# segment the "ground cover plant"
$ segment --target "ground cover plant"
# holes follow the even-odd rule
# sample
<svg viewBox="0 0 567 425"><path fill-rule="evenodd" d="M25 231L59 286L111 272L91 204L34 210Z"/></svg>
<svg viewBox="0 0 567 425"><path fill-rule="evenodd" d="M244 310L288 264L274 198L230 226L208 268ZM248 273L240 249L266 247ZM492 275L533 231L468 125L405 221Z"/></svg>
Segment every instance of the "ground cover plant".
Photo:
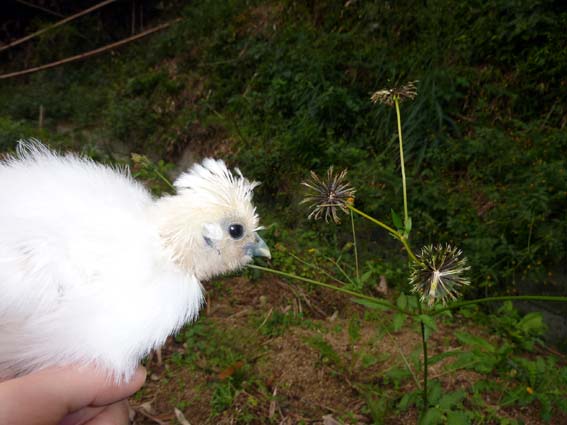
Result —
<svg viewBox="0 0 567 425"><path fill-rule="evenodd" d="M543 315L517 311L523 305L504 301L444 310L442 304L418 301L409 282L411 259L400 240L405 240L418 260L423 247L458 247L467 259L467 284L458 288L464 302L485 297L561 294L567 234L566 119L565 12L558 1L445 2L231 1L211 0L183 5L170 0L154 19L183 17L177 25L141 43L97 58L15 80L0 80L0 148L10 150L19 137L39 137L57 147L76 149L98 160L125 164L157 194L170 189L166 181L190 159L208 155L221 156L263 183L258 189L258 202L274 257L268 267L286 273L288 277L251 269L242 276L210 282L208 306L201 320L168 342L161 361L148 359L149 383L133 400L137 423L282 423L565 423L566 365L561 338L547 345ZM60 32L47 33L37 42L0 58L3 72L81 52L80 32L89 37L89 48L110 40L109 23L120 36L119 15L94 16ZM302 185L312 169L323 180L331 165L335 177L348 167L348 181L355 192L340 225L309 221ZM397 106L373 104L369 99L379 88L391 89L417 79L418 96ZM317 285L319 281L342 289L343 295ZM38 124L39 105L46 111L41 128ZM312 280L304 283L288 278L290 274ZM430 285L422 295L441 293ZM392 232L358 213L391 227Z"/></svg>

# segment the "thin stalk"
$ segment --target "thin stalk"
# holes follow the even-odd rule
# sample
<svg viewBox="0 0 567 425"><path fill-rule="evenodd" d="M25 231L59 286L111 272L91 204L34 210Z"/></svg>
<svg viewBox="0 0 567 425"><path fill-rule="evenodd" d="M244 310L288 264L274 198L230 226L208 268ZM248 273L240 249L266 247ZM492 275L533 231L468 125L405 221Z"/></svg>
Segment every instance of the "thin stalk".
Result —
<svg viewBox="0 0 567 425"><path fill-rule="evenodd" d="M324 257L325 259L334 265L337 269L348 281L351 285L356 286L356 282L352 280L352 279L344 269L340 266L339 262L329 257Z"/></svg>
<svg viewBox="0 0 567 425"><path fill-rule="evenodd" d="M535 215L533 212L531 213L532 217L529 228L529 232L527 244L527 249L528 255L530 254L531 242L533 227L535 220Z"/></svg>
<svg viewBox="0 0 567 425"><path fill-rule="evenodd" d="M422 388L420 383L409 362L407 358L401 349L401 348L394 337L391 334L385 327L383 329L391 339L393 343L396 347L403 361L406 368L410 373L415 383L417 388L420 389Z"/></svg>
<svg viewBox="0 0 567 425"><path fill-rule="evenodd" d="M276 270L269 268L252 264L249 264L247 267L271 273L293 279L299 280L329 289L344 293L354 297L367 300L379 305L381 305L401 312L405 314L412 314L387 301L353 291L340 287L335 286L311 279L285 272Z"/></svg>
<svg viewBox="0 0 567 425"><path fill-rule="evenodd" d="M440 309L429 311L427 314L431 316L437 315L446 311L470 305L492 302L507 301L535 301L558 302L567 302L567 297L553 296L535 296L527 295L525 296L499 296L489 297L477 299L466 301L457 302Z"/></svg>
<svg viewBox="0 0 567 425"><path fill-rule="evenodd" d="M335 277L329 273L321 267L306 261L302 259L294 254L290 252L287 252L288 256L289 255L297 261L298 261L307 266L318 271L334 281L343 285L347 285L347 283Z"/></svg>
<svg viewBox="0 0 567 425"><path fill-rule="evenodd" d="M153 168L153 172L164 182L169 186L169 188L175 191L176 190L174 186L169 180L169 179L162 174L157 168L155 165L151 168Z"/></svg>
<svg viewBox="0 0 567 425"><path fill-rule="evenodd" d="M403 193L404 213L404 227L408 222L409 218L408 209L407 194L406 181L404 155L402 134L401 119L400 109L399 104L399 99L394 98L395 105L397 118L397 123L399 142L400 158L402 178Z"/></svg>
<svg viewBox="0 0 567 425"><path fill-rule="evenodd" d="M404 236L397 231L391 227L380 221L372 217L351 205L347 204L348 208L352 211L356 213L383 228L402 243L408 254L413 261L419 264L423 264L417 258L411 249L407 240Z"/></svg>
<svg viewBox="0 0 567 425"><path fill-rule="evenodd" d="M426 337L425 332L425 325L423 321L420 321L421 335L422 342L423 360L423 413L424 415L428 408L428 350ZM417 299L419 314L423 314L421 302Z"/></svg>
<svg viewBox="0 0 567 425"><path fill-rule="evenodd" d="M354 250L355 262L356 277L358 281L360 279L359 266L358 256L357 243L355 228L354 221L354 215L352 210L350 210L350 214L352 231Z"/></svg>

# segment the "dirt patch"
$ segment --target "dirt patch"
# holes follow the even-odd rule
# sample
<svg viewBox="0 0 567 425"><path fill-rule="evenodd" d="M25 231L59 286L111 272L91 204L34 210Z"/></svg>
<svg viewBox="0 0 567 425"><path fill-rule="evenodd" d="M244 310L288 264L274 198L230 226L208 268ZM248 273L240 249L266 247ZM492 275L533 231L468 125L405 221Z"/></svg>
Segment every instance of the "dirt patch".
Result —
<svg viewBox="0 0 567 425"><path fill-rule="evenodd" d="M415 390L415 380L422 382L419 370L421 340L416 328L405 326L397 333L385 325L391 323L391 313L380 313L371 320L364 320L364 308L339 295L285 282L271 277L251 281L244 276L210 282L208 286L207 304L199 321L181 331L176 338L170 338L162 351L163 363L159 365L155 357L148 362L149 379L143 390L130 400L136 411L135 424L142 425L179 423L174 414L176 407L191 424L335 424L363 424L376 423L369 409L369 393L376 403L382 398L390 403L390 408L384 411L382 421L387 424L417 424L418 412L415 406L405 411L391 410L401 395ZM473 383L490 377L465 369L448 373L447 368L454 359L448 357L432 365L429 370L431 378L440 382L444 393L461 389L469 392ZM500 417L521 420L527 424L543 424L537 402L525 407L516 406L504 408L498 406L507 385L503 381L500 393L483 393L484 403ZM460 348L455 335L457 324L439 321L437 330L428 341L431 356ZM468 326L467 330L498 345L498 338L487 334L483 328ZM396 381L396 371L407 371L409 366L414 377L407 376ZM567 423L559 413L551 423ZM498 423L486 417L484 424Z"/></svg>
<svg viewBox="0 0 567 425"><path fill-rule="evenodd" d="M282 418L305 419L321 419L326 414L339 412L356 411L360 409L360 400L350 384L338 374L334 376L323 363L320 354L306 344L306 340L312 336L312 332L301 329L295 329L285 335L271 340L267 346L270 352L258 366L258 371L262 376L266 376L271 385L279 394L278 406Z"/></svg>

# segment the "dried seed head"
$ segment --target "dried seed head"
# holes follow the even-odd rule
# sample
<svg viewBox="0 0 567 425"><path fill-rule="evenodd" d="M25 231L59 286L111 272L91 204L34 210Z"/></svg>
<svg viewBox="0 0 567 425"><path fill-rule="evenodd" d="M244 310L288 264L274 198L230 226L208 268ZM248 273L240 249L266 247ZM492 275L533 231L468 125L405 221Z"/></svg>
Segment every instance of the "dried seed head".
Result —
<svg viewBox="0 0 567 425"><path fill-rule="evenodd" d="M461 287L469 285L469 280L465 275L470 268L467 264L466 258L462 256L462 251L458 248L440 244L436 246L431 245L423 247L420 254L417 255L420 262L413 263L410 278L410 284L412 287L412 292L419 295L421 302L426 303L431 306L440 301L444 305L450 300L456 300L460 293Z"/></svg>
<svg viewBox="0 0 567 425"><path fill-rule="evenodd" d="M343 170L338 174L334 174L332 166L328 169L326 179L320 178L315 172L311 171L311 178L307 181L301 183L309 189L306 197L300 203L312 203L309 207L311 211L308 218L317 220L323 217L327 223L331 218L335 223L341 223L337 213L340 210L348 214L348 205L353 204L354 200L355 189L346 181L347 170Z"/></svg>
<svg viewBox="0 0 567 425"><path fill-rule="evenodd" d="M393 88L389 89L383 89L379 90L372 94L371 99L372 103L381 103L392 107L397 99L398 103L408 99L414 99L417 94L416 81L409 82L403 86Z"/></svg>

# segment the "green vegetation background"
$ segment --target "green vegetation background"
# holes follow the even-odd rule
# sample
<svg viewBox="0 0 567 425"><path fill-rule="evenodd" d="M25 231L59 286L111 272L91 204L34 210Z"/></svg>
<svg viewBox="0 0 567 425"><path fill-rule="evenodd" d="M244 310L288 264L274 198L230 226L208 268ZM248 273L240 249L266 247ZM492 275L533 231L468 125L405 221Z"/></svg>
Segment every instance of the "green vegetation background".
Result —
<svg viewBox="0 0 567 425"><path fill-rule="evenodd" d="M310 169L322 172L330 165L349 169L349 176L357 191L356 205L373 215L387 217L392 209L401 213L401 195L394 109L369 102L371 92L418 79L418 98L402 106L414 246L432 242L453 242L464 250L473 267L470 296L517 291L518 281L537 282L539 294L559 284L567 250L567 117L567 12L561 1L477 0L462 2L442 0L394 2L372 1L279 1L211 0L175 4L161 12L160 20L182 15L183 21L168 30L115 52L26 77L0 81L0 150L10 150L20 137L39 137L53 145L72 146L102 160L128 160L115 155L120 150L147 154L167 170L188 149L196 154L216 152L263 184L256 194L265 223L276 223L267 230L271 243L284 242L300 250L331 244L340 248L349 240L350 226L326 226L306 222L299 184ZM34 43L1 58L3 71L20 69L64 58L111 42L109 24L95 15L44 34ZM361 222L358 234L361 239L363 258L379 274L387 273L394 282L404 264L390 239ZM37 129L39 104L45 109L45 127Z"/></svg>

